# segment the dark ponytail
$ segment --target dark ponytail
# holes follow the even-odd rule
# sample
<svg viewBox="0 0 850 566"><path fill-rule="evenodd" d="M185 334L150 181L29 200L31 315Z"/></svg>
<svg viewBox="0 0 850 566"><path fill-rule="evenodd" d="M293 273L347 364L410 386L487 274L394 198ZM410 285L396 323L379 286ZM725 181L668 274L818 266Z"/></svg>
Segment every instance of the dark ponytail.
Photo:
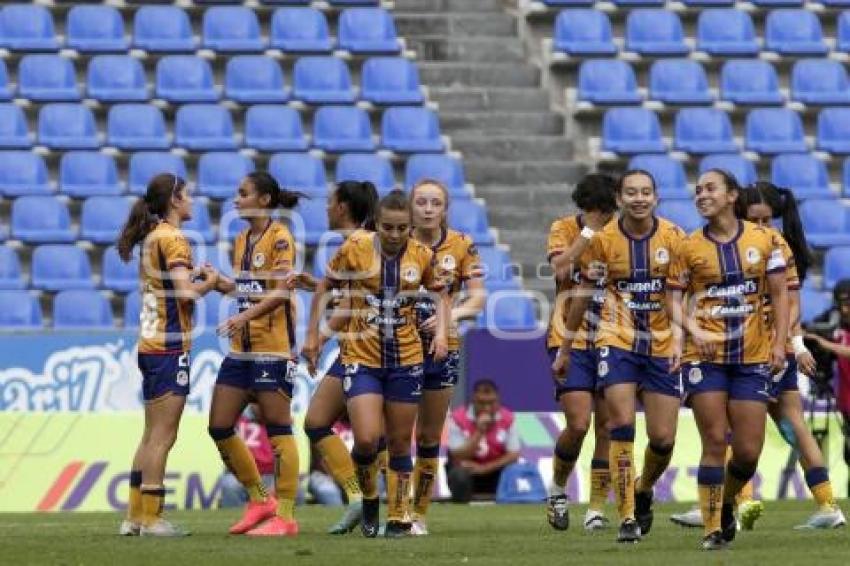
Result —
<svg viewBox="0 0 850 566"><path fill-rule="evenodd" d="M293 209L297 206L299 199L306 196L304 193L282 189L275 178L267 172L263 171L255 171L246 175L259 195L270 195L270 202L268 208L283 208L287 210Z"/></svg>
<svg viewBox="0 0 850 566"><path fill-rule="evenodd" d="M132 258L133 248L145 238L168 213L172 196L180 193L185 186L185 181L176 175L168 173L162 173L152 178L147 187L144 197L137 200L131 209L128 218L118 238L117 247L120 258L125 262L129 262Z"/></svg>
<svg viewBox="0 0 850 566"><path fill-rule="evenodd" d="M336 200L340 203L345 203L352 221L364 229L375 232L375 213L379 198L377 190L372 182L364 181L342 181L337 184L335 191Z"/></svg>

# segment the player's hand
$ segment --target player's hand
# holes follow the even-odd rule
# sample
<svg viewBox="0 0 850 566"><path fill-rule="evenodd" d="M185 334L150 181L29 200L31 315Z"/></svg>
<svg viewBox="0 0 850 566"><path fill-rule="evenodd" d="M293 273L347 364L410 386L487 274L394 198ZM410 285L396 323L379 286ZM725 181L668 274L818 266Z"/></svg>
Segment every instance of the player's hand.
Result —
<svg viewBox="0 0 850 566"><path fill-rule="evenodd" d="M305 342L301 349L300 354L302 358L306 361L308 372L312 377L316 377L316 370L319 354L321 350L321 342L320 337L309 332L305 339Z"/></svg>
<svg viewBox="0 0 850 566"><path fill-rule="evenodd" d="M480 433L485 433L489 429L492 424L493 420L492 415L488 412L482 412L476 416L476 426Z"/></svg>
<svg viewBox="0 0 850 566"><path fill-rule="evenodd" d="M432 316L423 321L419 326L419 330L423 333L428 335L432 335L436 334L437 328L437 319L436 315L432 315Z"/></svg>
<svg viewBox="0 0 850 566"><path fill-rule="evenodd" d="M443 360L447 357L448 353L448 349L447 340L443 337L439 337L441 338L436 338L431 341L429 352L433 357L434 361L439 362Z"/></svg>
<svg viewBox="0 0 850 566"><path fill-rule="evenodd" d="M670 373L675 374L681 370L683 354L680 347L674 347L673 355L670 360Z"/></svg>
<svg viewBox="0 0 850 566"><path fill-rule="evenodd" d="M782 373L787 366L786 352L784 344L776 344L772 347L769 362L769 368L772 375L776 375Z"/></svg>
<svg viewBox="0 0 850 566"><path fill-rule="evenodd" d="M817 365L811 352L806 351L796 356L796 360L801 371L806 375L810 377L814 376L817 370Z"/></svg>
<svg viewBox="0 0 850 566"><path fill-rule="evenodd" d="M693 342L697 350L701 360L706 361L713 361L717 351L717 346L716 342L704 340L696 335L692 335Z"/></svg>
<svg viewBox="0 0 850 566"><path fill-rule="evenodd" d="M553 380L558 383L562 383L566 376L569 366L569 355L564 355L559 351L551 366Z"/></svg>
<svg viewBox="0 0 850 566"><path fill-rule="evenodd" d="M249 322L242 312L227 319L225 322L218 326L217 331L218 335L224 337L232 337L243 330L243 329Z"/></svg>

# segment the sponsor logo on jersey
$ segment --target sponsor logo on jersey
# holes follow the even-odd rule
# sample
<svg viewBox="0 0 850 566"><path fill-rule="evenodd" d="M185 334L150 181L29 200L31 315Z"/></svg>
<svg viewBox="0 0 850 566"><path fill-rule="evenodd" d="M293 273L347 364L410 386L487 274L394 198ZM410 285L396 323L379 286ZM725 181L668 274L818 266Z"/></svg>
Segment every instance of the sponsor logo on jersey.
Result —
<svg viewBox="0 0 850 566"><path fill-rule="evenodd" d="M743 282L725 285L721 284L717 285L711 285L707 287L705 292L708 298L724 298L738 296L749 295L758 293L758 282L754 279L748 279Z"/></svg>

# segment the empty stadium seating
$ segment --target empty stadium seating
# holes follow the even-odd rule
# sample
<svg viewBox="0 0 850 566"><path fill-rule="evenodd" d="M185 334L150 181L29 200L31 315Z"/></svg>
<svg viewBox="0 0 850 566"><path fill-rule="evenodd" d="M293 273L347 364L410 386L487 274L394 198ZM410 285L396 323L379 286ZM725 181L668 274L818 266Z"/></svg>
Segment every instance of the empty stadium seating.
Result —
<svg viewBox="0 0 850 566"><path fill-rule="evenodd" d="M128 102L143 101L148 99L148 95L144 70L142 64L138 59L125 55L101 55L93 58L89 64L87 74L87 96L100 102Z"/></svg>
<svg viewBox="0 0 850 566"><path fill-rule="evenodd" d="M63 154L60 162L59 181L59 191L75 198L94 196L120 195L123 191L123 186L119 178L117 166L113 158L100 152L82 151L72 151Z"/></svg>
<svg viewBox="0 0 850 566"><path fill-rule="evenodd" d="M829 198L835 196L829 185L829 177L825 163L808 154L783 154L775 157L772 162L771 169L771 179L777 186L792 188L797 199L814 198Z"/></svg>
<svg viewBox="0 0 850 566"><path fill-rule="evenodd" d="M133 153L129 161L129 190L132 194L143 195L146 191L148 183L154 176L160 173L171 173L183 178L187 178L187 172L185 164L182 158L172 153L166 152L145 151ZM202 194L209 194L203 191Z"/></svg>
<svg viewBox="0 0 850 566"><path fill-rule="evenodd" d="M198 163L197 186L200 194L216 199L223 199L232 198L235 194L241 179L254 169L254 164L248 157L234 152L209 152L202 155ZM281 185L288 188L290 185Z"/></svg>
<svg viewBox="0 0 850 566"><path fill-rule="evenodd" d="M674 147L679 150L695 154L718 153L730 153L738 151L738 147L733 138L732 124L727 114L720 110L708 108L688 108L680 110L677 114L675 124L675 138Z"/></svg>
<svg viewBox="0 0 850 566"><path fill-rule="evenodd" d="M571 55L613 55L617 52L617 48L613 41L613 35L610 21L605 13L589 9L574 9L561 11L556 20L553 46L555 50Z"/></svg>
<svg viewBox="0 0 850 566"><path fill-rule="evenodd" d="M713 102L713 96L709 89L708 79L702 66L697 62L687 59L662 59L653 64L650 71L650 98L661 102L673 104L707 104Z"/></svg>
<svg viewBox="0 0 850 566"><path fill-rule="evenodd" d="M175 103L204 102L212 102L217 100L219 96L214 84L211 65L205 60L195 56L179 55L170 55L159 60L156 69L156 96L164 100Z"/></svg>
<svg viewBox="0 0 850 566"><path fill-rule="evenodd" d="M720 8L702 10L699 16L697 26L697 49L713 56L751 56L757 54L760 48L751 16L745 12L732 9Z"/></svg>
<svg viewBox="0 0 850 566"><path fill-rule="evenodd" d="M23 274L19 257L16 251L12 248L4 246L0 248L0 290L15 290L24 289L26 285Z"/></svg>
<svg viewBox="0 0 850 566"><path fill-rule="evenodd" d="M40 330L43 326L41 307L37 299L26 291L20 290L0 290L0 326L11 331L32 330Z"/></svg>
<svg viewBox="0 0 850 566"><path fill-rule="evenodd" d="M45 54L31 54L23 57L19 64L18 88L20 96L37 102L68 101L75 101L80 99L80 94L76 81L75 69L71 60L57 55Z"/></svg>
<svg viewBox="0 0 850 566"><path fill-rule="evenodd" d="M832 289L839 280L850 278L850 247L846 246L837 246L828 250L824 258L824 271L823 284L828 289Z"/></svg>
<svg viewBox="0 0 850 566"><path fill-rule="evenodd" d="M193 51L196 47L196 42L193 36L192 27L187 13L179 8L172 6L142 6L135 12L133 28L134 32L133 41L133 46L143 50L155 52L184 52Z"/></svg>
<svg viewBox="0 0 850 566"><path fill-rule="evenodd" d="M118 292L129 292L139 288L139 276L140 262L138 254L134 253L131 261L126 263L119 257L116 246L110 246L105 249L102 258L102 281L104 288Z"/></svg>
<svg viewBox="0 0 850 566"><path fill-rule="evenodd" d="M284 76L279 63L270 58L256 55L244 55L231 58L228 62L226 68L225 89L224 93L227 98L244 104L257 103L282 103L288 100L288 92L284 84Z"/></svg>
<svg viewBox="0 0 850 566"><path fill-rule="evenodd" d="M584 62L579 69L578 86L578 100L599 104L625 104L638 103L642 102L642 95L638 92L636 76L633 69L628 63L615 59L611 60L603 59L595 60L591 59Z"/></svg>
<svg viewBox="0 0 850 566"><path fill-rule="evenodd" d="M327 194L327 180L324 166L321 160L309 154L287 153L280 153L272 156L268 165L269 172L277 179L281 186L305 193L309 196L325 198Z"/></svg>
<svg viewBox="0 0 850 566"><path fill-rule="evenodd" d="M117 9L109 6L88 6L82 5L73 7L67 14L66 33L66 42L68 47L82 52L123 52L127 50L129 44L125 38L124 22L120 13Z"/></svg>
<svg viewBox="0 0 850 566"><path fill-rule="evenodd" d="M372 57L364 63L361 71L362 75L360 99L374 103L386 105L395 104L418 104L424 102L424 97L421 91L419 75L416 65L409 60L399 57Z"/></svg>
<svg viewBox="0 0 850 566"><path fill-rule="evenodd" d="M386 158L372 154L345 154L340 156L336 166L336 182L347 180L366 181L372 182L380 194L384 195L395 188L395 180L391 164Z"/></svg>
<svg viewBox="0 0 850 566"><path fill-rule="evenodd" d="M315 53L330 52L333 47L333 42L330 36L328 25L325 15L320 11L310 7L286 7L275 10L271 22L271 31L270 46L290 53Z"/></svg>
<svg viewBox="0 0 850 566"><path fill-rule="evenodd" d="M666 147L662 139L660 123L655 113L643 108L614 108L605 112L603 120L603 149L624 154L649 153L658 153L666 151Z"/></svg>
<svg viewBox="0 0 850 566"><path fill-rule="evenodd" d="M0 194L9 197L44 194L52 192L52 188L49 180L47 167L42 157L29 151L9 150L0 152Z"/></svg>
<svg viewBox="0 0 850 566"><path fill-rule="evenodd" d="M23 196L14 200L12 204L11 225L12 236L28 243L69 242L73 241L76 235L71 226L70 213L66 204L51 196Z"/></svg>
<svg viewBox="0 0 850 566"><path fill-rule="evenodd" d="M819 199L810 199L800 204L800 213L808 243L813 246L823 248L840 245L850 245L850 208L833 200Z"/></svg>
<svg viewBox="0 0 850 566"><path fill-rule="evenodd" d="M33 252L31 270L33 288L49 291L59 291L69 289L90 289L94 287L91 266L88 256L83 250L73 245L61 244L49 244L36 247Z"/></svg>
<svg viewBox="0 0 850 566"><path fill-rule="evenodd" d="M770 63L759 60L747 60L741 59L726 62L722 69L720 81L721 98L726 101L744 105L769 105L780 104L784 102L784 97L779 88L779 81L775 69Z"/></svg>
<svg viewBox="0 0 850 566"><path fill-rule="evenodd" d="M303 130L300 114L293 108L281 105L254 105L245 113L245 145L263 151L302 151L307 149L307 143Z"/></svg>
<svg viewBox="0 0 850 566"><path fill-rule="evenodd" d="M682 163L666 155L639 155L631 158L629 162L629 169L641 169L649 172L655 181L658 196L663 199L682 199L690 196L686 174Z"/></svg>
<svg viewBox="0 0 850 566"><path fill-rule="evenodd" d="M138 103L114 104L109 111L107 121L107 144L123 150L164 150L171 147L171 142L167 135L164 117L160 109L152 105Z"/></svg>
<svg viewBox="0 0 850 566"><path fill-rule="evenodd" d="M96 291L82 290L66 290L56 294L53 303L53 327L58 330L103 330L112 329L114 325L113 313L109 302L104 295Z"/></svg>
<svg viewBox="0 0 850 566"><path fill-rule="evenodd" d="M740 155L726 154L707 155L699 162L698 173L701 174L711 169L717 169L725 171L733 175L737 180L740 185L744 186L756 182L758 178L755 166L752 162Z"/></svg>

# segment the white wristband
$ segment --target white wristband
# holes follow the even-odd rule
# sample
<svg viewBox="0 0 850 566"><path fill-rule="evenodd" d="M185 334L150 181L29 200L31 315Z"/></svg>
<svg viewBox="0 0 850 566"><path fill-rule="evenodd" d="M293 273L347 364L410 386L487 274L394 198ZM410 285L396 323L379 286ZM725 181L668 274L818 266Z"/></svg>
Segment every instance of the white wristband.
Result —
<svg viewBox="0 0 850 566"><path fill-rule="evenodd" d="M802 335L798 335L791 338L791 342L792 348L796 357L809 352L808 348L805 346L804 339Z"/></svg>
<svg viewBox="0 0 850 566"><path fill-rule="evenodd" d="M580 236L585 239L588 240L592 239L596 232L594 230L587 226L586 226L580 231Z"/></svg>

